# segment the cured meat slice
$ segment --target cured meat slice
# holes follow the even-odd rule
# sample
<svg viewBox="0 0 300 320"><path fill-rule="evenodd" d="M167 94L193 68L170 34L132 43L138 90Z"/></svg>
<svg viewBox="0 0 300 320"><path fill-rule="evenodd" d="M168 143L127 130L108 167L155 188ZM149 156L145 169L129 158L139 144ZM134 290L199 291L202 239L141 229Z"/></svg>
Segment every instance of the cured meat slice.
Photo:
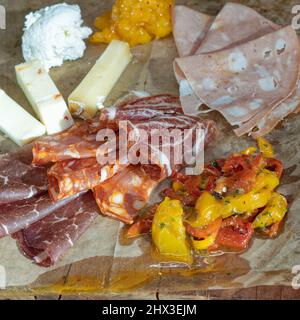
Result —
<svg viewBox="0 0 300 320"><path fill-rule="evenodd" d="M213 19L211 16L198 12L187 7L182 5L174 6L172 18L173 24L173 34L179 56L182 57L190 55L198 48L206 33Z"/></svg>
<svg viewBox="0 0 300 320"><path fill-rule="evenodd" d="M226 48L230 46L236 46L242 43L252 40L279 29L280 27L262 16L254 10L246 6L236 3L226 3L211 25L204 39L194 54L206 53L215 51Z"/></svg>
<svg viewBox="0 0 300 320"><path fill-rule="evenodd" d="M77 122L74 126L60 133L53 135L44 137L36 141L33 145L33 164L40 165L65 160L95 157L97 149L101 143L95 140L100 126L98 116L97 119Z"/></svg>
<svg viewBox="0 0 300 320"><path fill-rule="evenodd" d="M111 216L129 224L133 223L134 219L140 210L146 205L152 191L161 181L169 176L175 171L180 169L185 163L178 164L174 163L174 157L176 140L170 144L170 153L164 153L163 145L163 141L155 151L150 163L146 164L142 161L136 165L131 165L109 179L94 188L94 195L101 212L105 215ZM217 133L215 122L208 120L201 121L199 118L181 115L182 116L170 117L171 118L164 117L164 122L154 120L137 125L135 131L144 128L159 129L165 122L170 129L173 124L174 127L183 129L198 127L202 129L204 144L210 143ZM203 151L197 148L196 139L192 139L194 143L189 150L185 150L187 154L192 151L197 152ZM149 157L148 151L154 146L149 145L149 149L147 149L145 157L148 161ZM140 159L144 159L142 153ZM192 132L197 134L197 130Z"/></svg>
<svg viewBox="0 0 300 320"><path fill-rule="evenodd" d="M77 197L77 196L54 203L52 201L47 193L40 196L37 196L26 200L20 201L15 203L7 204L0 206L0 238L16 232L29 226L33 223L45 217L50 214L54 211L69 203L72 200Z"/></svg>
<svg viewBox="0 0 300 320"><path fill-rule="evenodd" d="M32 158L31 145L27 145L18 151L13 153L4 154L0 155L0 205L30 198L46 192L48 187L47 182L47 168L43 167L33 167L31 164Z"/></svg>
<svg viewBox="0 0 300 320"><path fill-rule="evenodd" d="M100 120L101 126L105 127L109 127L116 128L119 121L124 120L129 120L132 122L137 123L141 121L145 121L161 115L166 115L168 114L173 115L178 114L182 114L182 110L178 96L177 98L168 94L161 94L158 95L136 99L123 103L116 107L116 106L109 107L102 110L100 116Z"/></svg>
<svg viewBox="0 0 300 320"><path fill-rule="evenodd" d="M233 46L255 39L268 33L276 30L280 27L268 20L249 7L234 3L226 3L213 22L205 35L204 39L200 44L195 42L196 50L189 55L212 52L223 49L228 47ZM203 103L201 101L194 92L180 69L175 60L174 65L174 69L175 75L180 86L180 98L183 109L186 114L195 114L204 111L198 107Z"/></svg>
<svg viewBox="0 0 300 320"><path fill-rule="evenodd" d="M270 113L266 114L263 118L259 120L257 124L256 123L257 130L251 132L251 136L255 139L266 134L272 130L281 120L291 113L298 113L300 110L300 82L298 79L297 88L294 94L283 102L274 108Z"/></svg>
<svg viewBox="0 0 300 320"><path fill-rule="evenodd" d="M163 94L151 97L142 98L123 104L117 108L113 107L109 108L103 110L99 118L97 117L90 121L85 121L79 122L69 129L61 133L51 136L43 137L33 144L33 163L41 165L51 162L56 162L66 160L88 158L96 157L98 148L103 142L97 141L97 134L98 130L108 127L117 131L119 120L126 120L130 119L133 122L137 122L151 118L160 114L171 114L182 113L181 107L178 98Z"/></svg>
<svg viewBox="0 0 300 320"><path fill-rule="evenodd" d="M247 132L251 130L258 120L265 114L292 94L298 78L300 52L298 39L293 27L289 26L233 48L226 49L212 53L198 55L176 60L197 96L210 108L221 112L230 124L242 126L247 120L252 121L253 125L247 127Z"/></svg>
<svg viewBox="0 0 300 320"><path fill-rule="evenodd" d="M137 165L138 166L130 166L108 180L94 188L94 196L99 207L103 215L111 216L124 222L130 224L134 222L134 219L138 213L146 204L154 188L158 185L159 181L151 178L141 166ZM152 168L147 167L150 171L157 170L154 165Z"/></svg>
<svg viewBox="0 0 300 320"><path fill-rule="evenodd" d="M71 160L67 160L55 163L48 172L49 188L49 194L52 200L55 201L69 197L83 191L90 190L102 182L110 178L128 164L121 165L117 162L113 164L101 165L98 162L96 158L86 158L88 159Z"/></svg>
<svg viewBox="0 0 300 320"><path fill-rule="evenodd" d="M65 254L67 250L71 248L78 239L88 228L94 221L99 214L97 206L93 198L92 193L87 193L83 195L64 206L59 208L46 217L41 220L18 232L13 235L21 252L27 257L32 260L37 264L44 267L49 267L53 265Z"/></svg>

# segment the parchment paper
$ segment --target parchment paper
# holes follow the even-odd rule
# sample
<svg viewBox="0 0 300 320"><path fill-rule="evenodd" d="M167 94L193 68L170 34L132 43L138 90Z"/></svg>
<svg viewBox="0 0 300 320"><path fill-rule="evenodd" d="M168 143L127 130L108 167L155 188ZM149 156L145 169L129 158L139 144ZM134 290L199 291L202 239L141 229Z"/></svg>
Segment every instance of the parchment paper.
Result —
<svg viewBox="0 0 300 320"><path fill-rule="evenodd" d="M157 291L163 296L172 298L196 295L199 290L205 289L249 287L259 285L290 285L293 277L292 267L300 263L300 200L299 196L300 176L300 168L298 164L300 157L300 116L290 116L285 120L267 137L274 146L277 157L283 161L285 170L279 191L287 196L290 208L284 230L280 236L273 240L255 239L249 250L241 254L226 254L222 256L199 258L194 268L190 269L184 266L173 263L159 262L151 246L150 236L146 236L127 243L122 238L122 224L109 218L99 216L96 222L55 267L47 269L36 266L20 254L14 241L8 237L0 240L0 265L5 268L7 288L0 291L1 295L65 294L70 293L90 294L101 293L110 297L120 293L136 298L154 298ZM177 95L178 87L172 71L172 62L176 54L173 38L170 36L161 41L157 41L133 49L134 60L123 75L107 101L108 105L132 90L144 90L153 94L165 92ZM23 61L20 46L24 17L28 12L58 2L38 0L23 1L15 0L0 1L7 9L7 31L0 30L0 87L19 103L32 113L32 110L21 90L17 85L13 66ZM52 69L50 73L65 99L88 71L104 49L104 45L97 46L89 45L83 59L72 62L67 62L61 67ZM236 138L231 129L219 114L209 113L217 122L221 133L217 141L205 153L206 159L213 159L242 149L254 142L249 137ZM291 9L296 1L239 1L252 7L274 22L284 25L290 23L292 18ZM113 1L87 0L68 1L68 3L78 3L81 7L85 24L91 26L96 14L100 14L111 7ZM176 1L214 16L226 1ZM17 145L0 135L0 152L17 149Z"/></svg>

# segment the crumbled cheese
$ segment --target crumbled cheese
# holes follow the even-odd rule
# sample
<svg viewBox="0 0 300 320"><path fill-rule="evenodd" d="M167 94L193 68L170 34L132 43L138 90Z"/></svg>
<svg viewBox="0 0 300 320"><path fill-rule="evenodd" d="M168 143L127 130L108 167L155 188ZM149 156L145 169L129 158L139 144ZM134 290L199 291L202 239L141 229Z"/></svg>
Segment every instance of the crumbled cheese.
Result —
<svg viewBox="0 0 300 320"><path fill-rule="evenodd" d="M29 13L25 18L25 22L24 33L22 39L22 50L25 61L39 59L47 71L54 66L61 66L65 60L75 60L82 57L86 48L85 42L82 40L87 38L93 32L89 27L82 27L83 21L81 17L81 11L79 5L70 5L63 3L44 8L34 12Z"/></svg>

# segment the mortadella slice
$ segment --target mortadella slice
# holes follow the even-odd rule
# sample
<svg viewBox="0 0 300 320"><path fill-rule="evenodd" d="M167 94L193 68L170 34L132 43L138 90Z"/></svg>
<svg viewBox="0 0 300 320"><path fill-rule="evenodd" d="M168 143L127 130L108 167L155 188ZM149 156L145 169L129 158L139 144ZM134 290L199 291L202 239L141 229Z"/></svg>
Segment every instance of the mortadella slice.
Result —
<svg viewBox="0 0 300 320"><path fill-rule="evenodd" d="M197 49L195 53L196 54L212 52L226 48L230 46L235 46L248 41L253 40L271 32L278 30L280 27L264 17L251 8L237 3L226 3L214 20L200 45Z"/></svg>
<svg viewBox="0 0 300 320"><path fill-rule="evenodd" d="M97 206L93 198L93 194L89 192L75 199L71 202L64 206L59 208L46 217L41 220L18 232L13 235L21 252L27 257L37 264L44 267L50 267L59 261L62 257L74 244L95 220L99 213Z"/></svg>
<svg viewBox="0 0 300 320"><path fill-rule="evenodd" d="M213 17L199 12L182 5L178 5L173 8L172 22L173 20L173 34L179 57L187 56L193 54L195 50L199 46L212 22Z"/></svg>
<svg viewBox="0 0 300 320"><path fill-rule="evenodd" d="M234 3L226 3L211 25L204 38L200 44L195 44L196 46L195 55L202 53L212 52L252 40L276 30L280 27L268 20L249 7ZM180 87L180 98L184 112L187 114L195 114L205 112L202 108L198 108L204 103L196 95L177 64L175 59L174 66L174 72Z"/></svg>
<svg viewBox="0 0 300 320"><path fill-rule="evenodd" d="M290 25L281 29L238 46L211 53L176 59L177 64L185 75L193 90L206 106L214 110L220 111L230 124L241 126L236 132L239 136L252 130L258 120L291 95L295 89L299 71L300 49L297 34Z"/></svg>
<svg viewBox="0 0 300 320"><path fill-rule="evenodd" d="M293 95L277 106L257 122L256 126L257 130L251 132L251 136L255 139L266 134L272 130L279 122L287 116L292 113L298 113L300 110L300 80L298 80L296 91Z"/></svg>

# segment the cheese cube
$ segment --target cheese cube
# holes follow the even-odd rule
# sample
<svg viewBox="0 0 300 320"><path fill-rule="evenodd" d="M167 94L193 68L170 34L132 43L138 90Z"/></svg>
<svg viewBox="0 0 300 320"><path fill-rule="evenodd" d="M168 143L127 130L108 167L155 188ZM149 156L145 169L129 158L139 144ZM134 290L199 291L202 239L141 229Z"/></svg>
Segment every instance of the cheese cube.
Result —
<svg viewBox="0 0 300 320"><path fill-rule="evenodd" d="M103 104L106 98L131 60L132 57L128 43L116 40L113 40L108 46L92 68L79 85L71 94L68 99L69 108L72 114L84 118L92 118L99 109L103 108Z"/></svg>
<svg viewBox="0 0 300 320"><path fill-rule="evenodd" d="M15 67L18 84L19 84L41 122L45 125L48 134L54 134L69 128L74 122L66 104L61 94L47 72L38 60L34 60L27 63L20 64Z"/></svg>
<svg viewBox="0 0 300 320"><path fill-rule="evenodd" d="M0 88L0 130L3 132L18 145L22 146L45 134L46 130L45 126L43 125L24 109L12 99L2 90Z"/></svg>

